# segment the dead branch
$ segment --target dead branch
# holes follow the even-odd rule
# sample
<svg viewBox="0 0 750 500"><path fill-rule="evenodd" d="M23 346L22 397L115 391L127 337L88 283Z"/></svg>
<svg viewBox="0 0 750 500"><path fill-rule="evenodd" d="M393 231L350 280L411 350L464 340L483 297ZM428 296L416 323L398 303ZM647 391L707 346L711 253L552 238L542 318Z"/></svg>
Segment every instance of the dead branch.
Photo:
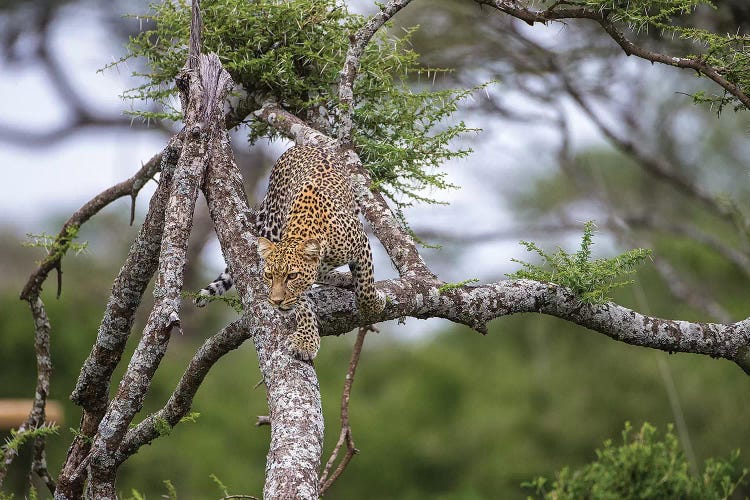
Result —
<svg viewBox="0 0 750 500"><path fill-rule="evenodd" d="M46 403L49 392L50 378L52 371L52 363L50 353L50 323L41 298L37 295L29 302L35 327L34 337L37 369L37 381L33 405L28 417L16 431L20 433L30 431L41 427L45 424L46 416ZM44 437L37 437L34 446L35 451L32 468L44 481L54 494L54 482L47 480L46 465L44 461ZM17 448L5 447L0 465L0 485L1 487L8 467L17 455Z"/></svg>
<svg viewBox="0 0 750 500"><path fill-rule="evenodd" d="M354 443L351 428L349 421L349 403L354 377L359 361L366 334L370 331L378 331L371 325L359 328L356 340L353 348L342 395L340 420L341 418L341 429L339 438L323 471L320 478L320 496L322 496L338 478L344 471L350 461L358 451ZM345 454L338 466L329 478L330 471L337 458L341 448L346 443L347 449Z"/></svg>

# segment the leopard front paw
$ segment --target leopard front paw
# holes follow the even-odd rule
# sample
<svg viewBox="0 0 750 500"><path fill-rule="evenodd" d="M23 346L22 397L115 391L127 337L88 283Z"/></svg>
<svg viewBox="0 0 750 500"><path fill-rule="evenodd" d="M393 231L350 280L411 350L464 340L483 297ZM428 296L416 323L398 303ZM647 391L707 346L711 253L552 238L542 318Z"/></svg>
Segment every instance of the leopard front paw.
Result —
<svg viewBox="0 0 750 500"><path fill-rule="evenodd" d="M365 315L376 315L381 313L385 308L387 301L387 297L385 293L381 291L377 290L371 300L363 301L359 307L361 312Z"/></svg>
<svg viewBox="0 0 750 500"><path fill-rule="evenodd" d="M317 334L307 333L296 331L286 338L286 345L293 356L305 361L310 361L315 358L320 346L320 339Z"/></svg>

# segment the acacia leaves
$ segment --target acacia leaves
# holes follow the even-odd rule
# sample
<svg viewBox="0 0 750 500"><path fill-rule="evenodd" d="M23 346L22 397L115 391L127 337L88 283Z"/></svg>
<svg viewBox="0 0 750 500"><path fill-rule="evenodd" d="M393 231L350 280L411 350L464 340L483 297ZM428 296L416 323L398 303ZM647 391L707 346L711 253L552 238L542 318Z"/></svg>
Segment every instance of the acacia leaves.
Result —
<svg viewBox="0 0 750 500"><path fill-rule="evenodd" d="M224 67L248 95L257 100L272 98L286 109L332 136L337 134L338 83L351 36L367 21L366 17L350 13L343 2L332 0L204 0L202 4L204 51L218 53ZM419 192L426 188L452 188L438 169L447 159L469 155L470 149L454 149L450 144L459 135L476 130L464 124L447 122L460 102L476 89L434 89L434 76L447 70L422 67L408 42L413 30L406 30L398 37L380 30L367 46L362 57L359 76L354 85L354 140L357 151L373 178L373 187L380 190L400 207L415 201L433 202ZM148 29L130 39L130 54L120 62L133 58L146 59L147 69L133 74L145 80L143 84L126 92L124 98L157 103L161 109L132 112L146 119L180 119L173 81L186 59L190 7L187 1L152 3L150 15L138 18L148 21ZM278 139L278 133L264 122L251 120L248 124L251 143L260 138Z"/></svg>
<svg viewBox="0 0 750 500"><path fill-rule="evenodd" d="M655 427L646 422L636 434L627 422L622 435L623 445L615 446L610 439L605 441L602 449L597 450L595 461L573 471L566 467L557 473L555 480L551 482L541 477L523 485L535 489L539 498L562 500L586 498L619 499L659 499L668 498L717 500L730 498L746 480L748 471L739 465L739 451L733 452L728 459L711 458L706 461L703 473L699 475L693 474L670 425L663 437L659 436Z"/></svg>
<svg viewBox="0 0 750 500"><path fill-rule="evenodd" d="M609 293L612 289L630 284L633 280L622 280L623 276L633 273L636 266L643 262L652 253L647 249L633 249L613 258L592 260L593 235L595 228L593 221L587 221L585 225L580 249L572 254L560 248L553 254L547 253L532 242L520 241L528 251L537 253L543 260L542 266L515 259L511 260L522 265L523 269L507 275L512 278L554 283L569 288L575 292L583 302L597 304L610 301Z"/></svg>

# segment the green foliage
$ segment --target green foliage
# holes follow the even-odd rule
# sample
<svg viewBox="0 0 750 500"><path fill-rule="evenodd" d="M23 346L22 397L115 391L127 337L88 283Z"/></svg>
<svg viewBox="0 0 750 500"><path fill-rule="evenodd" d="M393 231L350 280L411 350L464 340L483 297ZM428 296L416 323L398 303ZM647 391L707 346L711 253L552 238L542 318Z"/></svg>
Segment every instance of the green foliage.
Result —
<svg viewBox="0 0 750 500"><path fill-rule="evenodd" d="M160 437L167 436L172 432L172 427L166 419L159 417L154 418L154 428Z"/></svg>
<svg viewBox="0 0 750 500"><path fill-rule="evenodd" d="M559 247L555 254L548 254L532 242L521 241L520 243L530 252L536 252L543 260L545 265L540 266L516 259L511 260L522 265L522 269L506 276L516 279L529 279L537 281L553 283L569 288L575 292L583 302L597 304L611 300L608 295L612 289L632 284L633 280L619 281L621 277L633 273L636 266L643 262L651 253L648 249L633 249L613 258L591 260L593 240L595 226L593 221L585 222L580 250L573 254L568 253Z"/></svg>
<svg viewBox="0 0 750 500"><path fill-rule="evenodd" d="M23 444L29 440L39 437L49 437L57 434L59 429L57 425L44 423L42 426L36 428L20 431L13 429L10 432L10 436L6 439L6 443L2 447L3 452L10 450L18 451Z"/></svg>
<svg viewBox="0 0 750 500"><path fill-rule="evenodd" d="M272 96L287 109L301 117L320 116L320 109L326 110L322 118L332 135L337 133L336 111L339 105L338 82L351 35L367 21L366 17L348 12L345 3L335 0L256 0L208 0L202 3L204 49L218 54L235 81L248 93ZM409 47L412 29L394 37L380 29L362 55L360 72L354 87L354 138L357 151L372 175L374 185L400 206L408 205L411 200L434 202L417 191L425 187L444 189L454 187L445 181L444 173L435 171L445 160L469 155L470 149L452 149L449 145L457 136L475 130L462 123L447 125L446 120L456 111L458 104L475 90L430 89L413 90L408 82L416 77L434 85L435 76L447 70L420 66L418 54ZM186 61L190 20L190 4L184 0L152 4L150 14L138 18L155 24L130 40L130 54L116 64L138 57L146 60L148 69L133 74L146 79L145 83L124 93L124 97L132 100L156 102L163 106L164 113L133 111L145 118L180 119L173 80ZM264 122L252 120L249 124L251 143L262 137L277 138L278 134Z"/></svg>
<svg viewBox="0 0 750 500"><path fill-rule="evenodd" d="M446 283L438 288L438 293L443 293L449 290L460 288L468 284L479 282L479 279L475 278L471 278L473 279L468 279L460 282L452 283Z"/></svg>
<svg viewBox="0 0 750 500"><path fill-rule="evenodd" d="M566 467L559 472L552 483L544 477L539 477L523 486L534 488L537 495L541 498L558 500L595 498L600 499L656 499L673 498L702 500L730 498L745 481L748 471L739 466L739 451L733 452L728 459L708 459L701 477L691 474L688 463L670 424L664 436L660 439L654 426L645 422L640 431L631 437L632 427L627 421L622 436L623 444L615 447L611 440L604 441L604 448L596 451L597 459L593 462L573 471Z"/></svg>
<svg viewBox="0 0 750 500"><path fill-rule="evenodd" d="M90 445L93 445L94 441L93 437L92 436L88 436L82 433L79 429L73 428L69 428L69 430L74 437L82 439L82 440Z"/></svg>
<svg viewBox="0 0 750 500"><path fill-rule="evenodd" d="M131 495L128 497L124 497L124 500L146 500L146 496L135 489L131 489Z"/></svg>
<svg viewBox="0 0 750 500"><path fill-rule="evenodd" d="M215 483L222 492L224 496L228 496L229 494L227 486L214 474L213 473L209 475L210 479Z"/></svg>
<svg viewBox="0 0 750 500"><path fill-rule="evenodd" d="M177 492L175 487L170 480L164 480L163 483L165 486L167 490L167 494L166 496L162 496L162 498L166 498L170 500L177 500Z"/></svg>
<svg viewBox="0 0 750 500"><path fill-rule="evenodd" d="M181 418L179 422L182 423L193 423L197 422L197 421L200 416L200 412L191 412L188 414Z"/></svg>
<svg viewBox="0 0 750 500"><path fill-rule="evenodd" d="M45 233L35 234L27 233L28 240L22 243L23 246L30 248L44 248L48 255L47 260L56 260L63 257L70 249L78 255L86 251L88 242L76 243L74 241L78 236L79 226L75 225L67 226L64 236L56 236Z"/></svg>
<svg viewBox="0 0 750 500"><path fill-rule="evenodd" d="M241 299L238 295L234 294L214 295L202 295L196 292L190 292L182 291L181 297L193 300L199 297L208 303L217 302L215 301L221 302L232 308L236 312L240 315L244 309Z"/></svg>

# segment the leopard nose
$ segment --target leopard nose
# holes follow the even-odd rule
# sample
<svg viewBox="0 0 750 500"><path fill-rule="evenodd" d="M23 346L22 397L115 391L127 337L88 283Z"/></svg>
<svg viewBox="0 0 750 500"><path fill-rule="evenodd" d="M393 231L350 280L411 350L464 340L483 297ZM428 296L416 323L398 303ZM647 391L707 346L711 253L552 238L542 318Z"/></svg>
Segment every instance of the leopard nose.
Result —
<svg viewBox="0 0 750 500"><path fill-rule="evenodd" d="M268 300L273 306L277 306L277 307L283 302L283 298L274 298L269 296Z"/></svg>

